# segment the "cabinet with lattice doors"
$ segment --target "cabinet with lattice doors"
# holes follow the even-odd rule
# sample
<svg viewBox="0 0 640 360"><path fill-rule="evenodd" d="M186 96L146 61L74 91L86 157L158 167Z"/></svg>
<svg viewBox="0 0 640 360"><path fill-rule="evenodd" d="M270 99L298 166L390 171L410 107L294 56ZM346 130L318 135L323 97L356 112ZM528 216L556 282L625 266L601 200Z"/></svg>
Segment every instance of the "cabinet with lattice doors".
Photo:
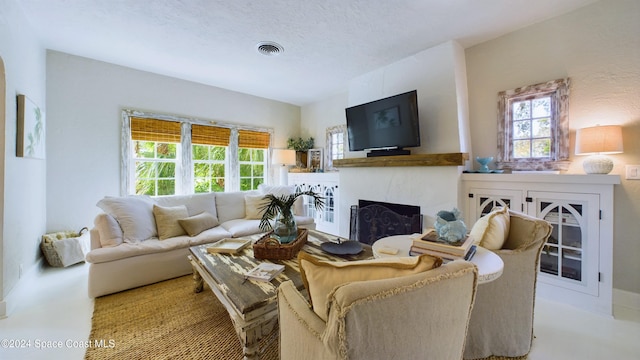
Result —
<svg viewBox="0 0 640 360"><path fill-rule="evenodd" d="M612 314L612 262L613 222L613 186L621 181L617 175L598 176L590 175L583 175L463 174L462 179L463 189L467 203L463 205L465 220L470 227L482 216L488 213L496 206L504 206L548 221L552 226L552 234L544 246L541 254L538 281L538 295L594 311L608 314Z"/></svg>
<svg viewBox="0 0 640 360"><path fill-rule="evenodd" d="M310 190L322 196L324 200L324 207L320 210L316 209L311 198L307 196L303 196L304 211L306 216L314 217L316 224L316 229L320 231L332 234L339 234L339 210L337 206L339 197L339 191L338 187L339 179L337 171L328 173L289 173L288 182L295 186L297 191L305 191Z"/></svg>

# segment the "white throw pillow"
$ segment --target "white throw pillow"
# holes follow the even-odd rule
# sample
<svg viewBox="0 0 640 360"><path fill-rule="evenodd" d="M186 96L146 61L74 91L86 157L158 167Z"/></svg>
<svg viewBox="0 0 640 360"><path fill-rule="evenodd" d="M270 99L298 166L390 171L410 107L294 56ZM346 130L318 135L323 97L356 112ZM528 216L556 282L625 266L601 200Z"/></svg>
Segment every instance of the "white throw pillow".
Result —
<svg viewBox="0 0 640 360"><path fill-rule="evenodd" d="M264 199L265 195L259 194L261 195L245 195L245 210L246 214L245 219L249 219L258 220L262 219L264 211L263 207L269 204L269 199Z"/></svg>
<svg viewBox="0 0 640 360"><path fill-rule="evenodd" d="M245 206L245 201L244 199L246 195L256 195L260 192L253 190L251 191L221 192L216 193L216 200L217 216L220 223L223 224L229 220L242 219L246 217Z"/></svg>
<svg viewBox="0 0 640 360"><path fill-rule="evenodd" d="M125 242L137 242L149 239L157 236L157 232L155 220L152 210L154 202L149 196L141 196L111 197L106 197L98 202L97 206L107 213L114 217L119 224L123 232L123 237Z"/></svg>
<svg viewBox="0 0 640 360"><path fill-rule="evenodd" d="M104 213L99 213L94 220L94 224L98 232L99 236L99 240L102 248L111 247L119 245L123 243L123 232L118 223L110 214Z"/></svg>
<svg viewBox="0 0 640 360"><path fill-rule="evenodd" d="M172 207L162 207L157 205L153 205L153 214L154 214L157 226L157 230L159 239L162 240L186 234L185 230L178 221L189 217L187 209L185 205L183 205Z"/></svg>
<svg viewBox="0 0 640 360"><path fill-rule="evenodd" d="M475 244L490 250L497 250L501 249L509 234L510 224L510 216L507 207L496 207L489 213L479 219L473 226L470 232L470 236L474 239L474 244Z"/></svg>

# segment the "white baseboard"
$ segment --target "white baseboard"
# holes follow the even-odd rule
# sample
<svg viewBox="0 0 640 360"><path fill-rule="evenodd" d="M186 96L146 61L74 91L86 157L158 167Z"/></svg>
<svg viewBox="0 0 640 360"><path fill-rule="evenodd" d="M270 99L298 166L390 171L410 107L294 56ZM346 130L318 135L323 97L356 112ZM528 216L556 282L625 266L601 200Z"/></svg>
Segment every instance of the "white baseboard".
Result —
<svg viewBox="0 0 640 360"><path fill-rule="evenodd" d="M44 264L44 258L40 257L32 267L21 277L16 285L0 302L0 319L8 317L13 311L19 303L28 286L36 282L37 278L42 272Z"/></svg>
<svg viewBox="0 0 640 360"><path fill-rule="evenodd" d="M640 322L640 293L631 292L613 288L613 310L615 318Z"/></svg>

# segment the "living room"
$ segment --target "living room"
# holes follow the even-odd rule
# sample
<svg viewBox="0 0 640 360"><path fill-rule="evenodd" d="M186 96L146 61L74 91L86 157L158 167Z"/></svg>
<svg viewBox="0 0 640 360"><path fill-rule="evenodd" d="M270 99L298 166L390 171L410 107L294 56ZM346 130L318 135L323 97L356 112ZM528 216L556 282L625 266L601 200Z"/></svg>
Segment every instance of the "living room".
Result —
<svg viewBox="0 0 640 360"><path fill-rule="evenodd" d="M5 137L1 157L3 186L0 193L4 205L1 215L2 300L0 313L8 315L17 302L13 290L31 273L37 273L43 261L39 250L40 236L49 231L90 227L99 210L95 205L104 195L120 195L120 137L122 109L129 108L189 116L215 121L264 126L274 128L274 148L284 148L289 137L314 136L317 147L323 147L327 127L344 124L344 108L406 87L415 87L411 79L394 89L393 77L412 78L415 73L397 73L395 63L353 79L342 91L326 98L300 106L146 72L43 48L16 1L2 0L2 21L0 25L0 55L4 62L6 82L6 102L0 106ZM472 157L495 154L498 138L496 123L496 94L501 91L566 77L573 79L570 106L571 145L575 144L575 130L600 123L623 125L624 153L612 156L615 164L612 174L620 174L620 185L616 185L614 200L613 271L614 306L638 313L640 306L640 264L636 261L640 248L637 236L640 231L640 182L625 179L625 165L640 164L640 149L635 139L640 138L640 40L639 9L636 0L596 1L572 12L535 24L468 48L452 41L431 48L401 61L432 65L438 71L419 73L419 80L431 82L419 90L426 94L420 101L433 107L426 118L424 144L416 153L468 152ZM428 216L443 208L463 205L458 190L460 169L435 167L427 170L409 170L401 177L387 169L366 170L361 178L367 180L368 197L383 201L413 202L414 189L421 189L419 202ZM16 158L16 94L27 94L47 110L47 161ZM582 174L582 157L573 155L567 174ZM362 90L368 83L392 79L373 94ZM446 187L444 191L431 189L428 179ZM404 191L387 194L389 184ZM358 194L353 194L342 206L349 205ZM471 170L474 165L470 160L466 166Z"/></svg>

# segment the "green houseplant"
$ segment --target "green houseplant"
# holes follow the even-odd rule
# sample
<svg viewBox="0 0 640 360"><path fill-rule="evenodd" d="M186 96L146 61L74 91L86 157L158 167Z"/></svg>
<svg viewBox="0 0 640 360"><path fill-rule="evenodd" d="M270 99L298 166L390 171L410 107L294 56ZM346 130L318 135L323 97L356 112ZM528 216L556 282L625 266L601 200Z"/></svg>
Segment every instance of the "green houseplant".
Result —
<svg viewBox="0 0 640 360"><path fill-rule="evenodd" d="M293 194L277 196L272 194L267 194L264 198L268 203L262 207L263 213L259 226L262 231L268 231L273 230L273 237L277 239L280 243L285 244L292 242L297 238L298 231L292 207L297 199L301 196L308 196L312 197L314 206L317 210L321 210L324 206L324 199L314 192L309 190L308 191L298 192Z"/></svg>
<svg viewBox="0 0 640 360"><path fill-rule="evenodd" d="M289 138L287 141L287 148L292 149L296 151L296 165L298 168L302 168L306 167L307 159L307 150L314 148L314 138L312 137L305 139L300 137L296 138Z"/></svg>

